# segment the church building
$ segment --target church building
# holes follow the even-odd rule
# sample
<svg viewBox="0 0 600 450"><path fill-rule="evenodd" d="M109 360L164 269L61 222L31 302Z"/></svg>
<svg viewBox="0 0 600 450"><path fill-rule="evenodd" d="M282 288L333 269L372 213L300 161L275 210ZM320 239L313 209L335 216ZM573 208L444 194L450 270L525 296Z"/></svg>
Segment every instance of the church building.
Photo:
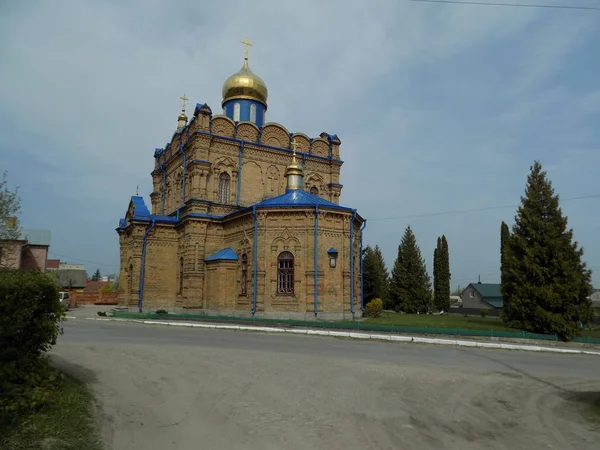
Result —
<svg viewBox="0 0 600 450"><path fill-rule="evenodd" d="M343 162L340 158L340 139L334 134L322 133L313 139L302 133L291 133L281 124L266 121L268 91L265 82L249 69L247 39L243 67L226 80L223 87L222 114L215 114L207 104L196 104L191 121L185 113L185 94L177 128L168 144L154 151L153 189L149 209L142 196L132 196L124 218L119 221L120 261L119 304L141 310L193 311L207 314L304 319L316 318L333 320L361 317L363 308L362 281L362 233L367 221L354 209L338 205L342 188L339 178Z"/></svg>

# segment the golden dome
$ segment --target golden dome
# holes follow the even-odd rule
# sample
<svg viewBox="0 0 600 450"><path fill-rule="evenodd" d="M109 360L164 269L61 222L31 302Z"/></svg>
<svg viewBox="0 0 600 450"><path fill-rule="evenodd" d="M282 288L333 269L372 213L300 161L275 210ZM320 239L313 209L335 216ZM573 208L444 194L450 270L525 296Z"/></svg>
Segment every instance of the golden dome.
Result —
<svg viewBox="0 0 600 450"><path fill-rule="evenodd" d="M268 94L268 90L264 81L250 70L247 57L245 59L244 64L241 70L229 77L225 82L223 86L223 104L228 101L234 99L245 99L258 101L266 106Z"/></svg>

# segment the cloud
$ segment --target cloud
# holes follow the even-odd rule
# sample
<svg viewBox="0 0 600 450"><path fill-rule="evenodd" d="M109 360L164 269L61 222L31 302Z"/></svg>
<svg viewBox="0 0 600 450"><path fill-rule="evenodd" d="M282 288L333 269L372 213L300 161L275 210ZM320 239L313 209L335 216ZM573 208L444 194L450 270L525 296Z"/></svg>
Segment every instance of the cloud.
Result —
<svg viewBox="0 0 600 450"><path fill-rule="evenodd" d="M53 250L79 259L104 262L103 271L114 269L118 262L118 242L114 229L137 185L142 193L150 193L153 149L166 145L175 129L182 93L219 111L222 82L242 65L241 40L248 35L254 45L250 50L250 65L269 85L268 119L314 137L323 131L337 133L342 141L342 182L345 186L341 200L369 219L365 242L380 245L391 265L404 228L411 223L429 264L437 236L449 236L455 282L497 270L499 221L511 219L514 209L388 221L381 218L516 204L523 190L529 165L536 157L551 165L561 191L582 195L593 189L599 171L589 158L600 145L597 127L597 83L586 75L594 66L588 55L600 35L590 14L552 14L534 9L475 7L381 0L374 5L359 1L178 2L176 7L166 1L85 2L65 1L54 4L36 1L9 4L0 15L0 99L0 153L12 177L21 181L26 226L53 228ZM591 266L600 266L600 250L594 248L595 234L583 224L578 235ZM571 223L584 224L593 215L585 209L572 209ZM577 178L560 175L560 170L576 173Z"/></svg>

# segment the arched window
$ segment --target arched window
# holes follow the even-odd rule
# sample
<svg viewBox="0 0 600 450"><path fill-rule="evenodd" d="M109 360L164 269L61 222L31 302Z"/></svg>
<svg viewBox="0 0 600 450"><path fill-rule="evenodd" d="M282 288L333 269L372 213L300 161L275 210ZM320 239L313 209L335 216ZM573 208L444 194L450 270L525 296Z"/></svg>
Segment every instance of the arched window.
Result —
<svg viewBox="0 0 600 450"><path fill-rule="evenodd" d="M310 194L317 196L319 195L319 191L317 187L316 186L312 186L310 189Z"/></svg>
<svg viewBox="0 0 600 450"><path fill-rule="evenodd" d="M234 106L233 118L234 122L238 122L240 119L240 105L239 103L235 103Z"/></svg>
<svg viewBox="0 0 600 450"><path fill-rule="evenodd" d="M184 265L184 261L183 257L180 257L179 272L179 284L178 293L181 294L183 293L183 285Z"/></svg>
<svg viewBox="0 0 600 450"><path fill-rule="evenodd" d="M248 254L244 253L241 258L241 270L240 291L240 295L245 296L247 295L247 267L248 269L247 262L247 255Z"/></svg>
<svg viewBox="0 0 600 450"><path fill-rule="evenodd" d="M294 257L291 252L283 251L278 257L278 294L294 294Z"/></svg>
<svg viewBox="0 0 600 450"><path fill-rule="evenodd" d="M219 181L218 202L223 203L229 203L230 193L230 177L228 173L224 172L220 174Z"/></svg>
<svg viewBox="0 0 600 450"><path fill-rule="evenodd" d="M256 123L256 106L255 104L251 104L250 107L250 121L254 123Z"/></svg>

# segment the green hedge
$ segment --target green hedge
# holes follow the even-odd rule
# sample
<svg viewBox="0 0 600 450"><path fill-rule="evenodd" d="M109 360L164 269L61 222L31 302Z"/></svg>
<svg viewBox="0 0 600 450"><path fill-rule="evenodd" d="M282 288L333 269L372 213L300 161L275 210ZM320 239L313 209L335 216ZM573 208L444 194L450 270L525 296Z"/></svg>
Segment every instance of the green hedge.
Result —
<svg viewBox="0 0 600 450"><path fill-rule="evenodd" d="M0 270L0 347L0 425L5 424L12 417L16 417L19 413L39 407L48 399L60 376L57 372L50 368L45 354L56 342L57 336L61 332L60 323L64 318L64 308L59 302L57 285L51 276L38 271L8 270Z"/></svg>

